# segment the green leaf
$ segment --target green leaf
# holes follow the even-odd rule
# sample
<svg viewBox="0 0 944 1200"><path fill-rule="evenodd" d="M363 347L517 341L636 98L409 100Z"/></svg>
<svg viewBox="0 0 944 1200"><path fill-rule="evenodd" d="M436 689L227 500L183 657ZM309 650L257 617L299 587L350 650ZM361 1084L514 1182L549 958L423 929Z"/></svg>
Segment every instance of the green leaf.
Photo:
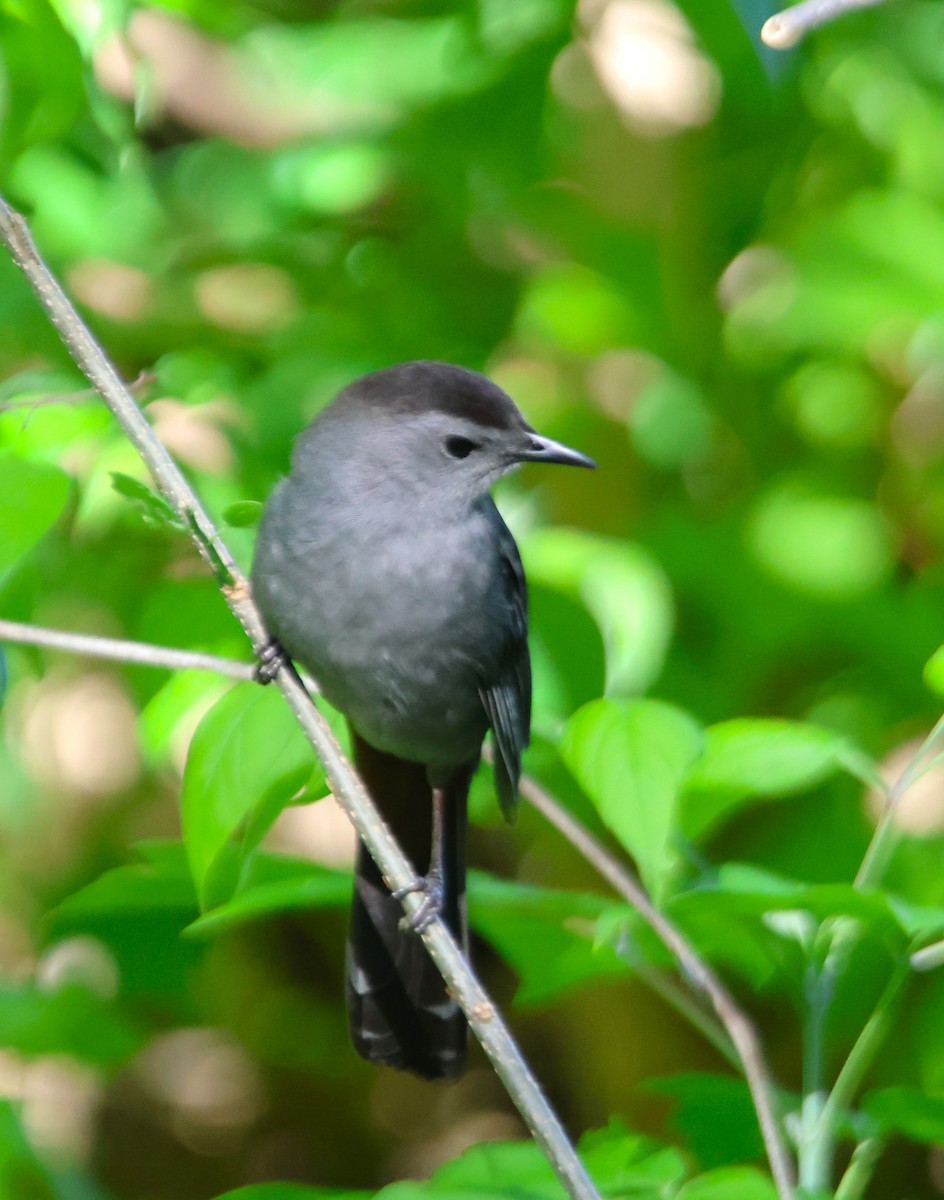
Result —
<svg viewBox="0 0 944 1200"><path fill-rule="evenodd" d="M732 1077L700 1072L684 1072L679 1074L649 1081L644 1086L646 1090L669 1098L674 1101L670 1125L685 1139L703 1168L715 1168L755 1160L763 1155L764 1145L750 1091L744 1081Z"/></svg>
<svg viewBox="0 0 944 1200"><path fill-rule="evenodd" d="M173 1004L187 992L204 948L182 940L181 931L198 914L198 904L183 845L179 841L141 843L133 847L139 861L107 871L85 887L69 896L47 916L47 933L57 937L78 934L90 934L109 948L119 968L122 996L141 994L151 999L158 995L162 1004Z"/></svg>
<svg viewBox="0 0 944 1200"><path fill-rule="evenodd" d="M462 1154L438 1167L431 1179L422 1182L409 1180L391 1184L376 1194L292 1184L258 1184L225 1193L216 1200L365 1200L372 1195L379 1200L486 1200L560 1200L561 1186L541 1150L531 1141L488 1141L465 1150ZM581 1140L578 1148L591 1176L603 1194L637 1200L654 1200L667 1195L684 1175L685 1167L680 1154L647 1138L627 1132L615 1119L607 1129L589 1132Z"/></svg>
<svg viewBox="0 0 944 1200"><path fill-rule="evenodd" d="M820 783L847 763L848 742L839 735L823 727L784 720L758 719L733 719L705 730L704 751L688 774L682 806L683 825L688 836L699 837L728 817L749 799L778 797L804 791Z"/></svg>
<svg viewBox="0 0 944 1200"><path fill-rule="evenodd" d="M323 774L313 762L312 750L279 692L250 683L238 684L219 700L202 719L191 742L184 773L181 798L183 830L188 859L203 909L232 895L242 860L252 850L275 817L314 773L316 779ZM232 872L222 855L226 843L241 829L245 835Z"/></svg>
<svg viewBox="0 0 944 1200"><path fill-rule="evenodd" d="M185 933L193 937L213 936L248 922L264 918L280 912L324 908L348 907L351 897L352 877L350 872L335 870L309 862L276 856L258 854L249 865L239 893L227 902L209 910L186 928Z"/></svg>
<svg viewBox="0 0 944 1200"><path fill-rule="evenodd" d="M223 511L222 518L225 525L236 528L252 527L258 523L261 517L263 506L259 501L239 501L230 505Z"/></svg>
<svg viewBox="0 0 944 1200"><path fill-rule="evenodd" d="M562 724L583 704L600 695L604 688L606 668L603 640L598 625L580 600L553 588L546 587L532 580L529 587L530 643L534 681L532 730L556 741Z"/></svg>
<svg viewBox="0 0 944 1200"><path fill-rule="evenodd" d="M933 653L926 663L923 672L925 682L929 688L939 694L944 694L944 644Z"/></svg>
<svg viewBox="0 0 944 1200"><path fill-rule="evenodd" d="M231 684L216 672L199 670L173 672L150 698L142 710L138 724L139 741L145 753L152 762L167 758L172 749L177 732L182 727L190 729L211 702L227 692ZM182 604L178 607L183 611L182 619L186 620L186 606ZM162 641L161 637L143 638L142 640Z"/></svg>
<svg viewBox="0 0 944 1200"><path fill-rule="evenodd" d="M684 780L701 747L701 731L693 719L683 711L661 702L598 700L581 708L566 726L561 745L564 760L597 809L603 821L635 859L645 883L657 900L661 898L678 858L673 843L677 830L677 805Z"/></svg>
<svg viewBox="0 0 944 1200"><path fill-rule="evenodd" d="M168 527L180 532L186 528L169 504L146 484L121 472L111 471L112 488L125 498L133 502L138 507L145 522L156 527Z"/></svg>
<svg viewBox="0 0 944 1200"><path fill-rule="evenodd" d="M910 926L920 922L913 909L892 902L885 893L860 891L852 884L810 884L785 878L749 865L734 863L723 866L710 886L703 884L672 896L665 912L676 922L703 957L715 965L738 973L757 989L791 982L802 974L820 925L826 921L835 922L833 948L837 947L842 929L854 944L886 961L889 953L905 953L913 935ZM930 910L920 918L921 929L932 929L936 914ZM655 961L644 931L637 935Z"/></svg>
<svg viewBox="0 0 944 1200"><path fill-rule="evenodd" d="M417 18L406 21L367 18L311 23L298 28L276 23L261 23L246 49L265 64L279 62L281 75L299 88L317 79L320 92L336 114L336 128L384 129L399 120L401 113L473 90L488 73L490 63L471 46L472 30L456 16ZM286 187L279 171L273 170L272 188ZM274 166L281 167L283 155L278 155ZM294 154L297 146L287 148Z"/></svg>
<svg viewBox="0 0 944 1200"><path fill-rule="evenodd" d="M189 913L196 910L197 900L181 842L145 842L133 847L141 860L105 872L87 885L68 896L49 916L54 925L64 918L69 921L92 914L109 913L131 913L162 909L171 909Z"/></svg>
<svg viewBox="0 0 944 1200"><path fill-rule="evenodd" d="M903 942L913 935L908 921L918 921L914 911L905 905L895 906L884 893L859 891L852 883L828 884L811 884L787 879L748 865L730 862L719 869L714 886L701 886L673 897L671 910L676 919L686 924L704 914L725 919L737 915L764 919L775 913L804 912L815 918L814 924L835 917L851 917L881 937L896 936ZM922 931L932 928L932 909L926 916Z"/></svg>
<svg viewBox="0 0 944 1200"><path fill-rule="evenodd" d="M461 1200L484 1200L490 1196L500 1200L560 1200L561 1187L545 1157L534 1142L487 1142L472 1147L437 1169L428 1185L428 1191L416 1194ZM684 1175L684 1165L680 1154L647 1138L628 1132L617 1119L608 1128L590 1132L580 1139L579 1148L582 1158L597 1187L605 1194L642 1200L654 1200L667 1194ZM380 1193L384 1200L405 1200L417 1184L394 1184Z"/></svg>
<svg viewBox="0 0 944 1200"><path fill-rule="evenodd" d="M606 1194L644 1197L651 1193L654 1198L671 1194L684 1177L686 1170L685 1159L675 1147L661 1146L651 1139L629 1132L618 1117L612 1117L607 1128L588 1132L581 1137L578 1146L582 1158L596 1183Z"/></svg>
<svg viewBox="0 0 944 1200"><path fill-rule="evenodd" d="M916 905L890 893L887 897L888 905L909 938L919 938L925 942L944 933L944 907Z"/></svg>
<svg viewBox="0 0 944 1200"><path fill-rule="evenodd" d="M777 1191L769 1177L754 1169L743 1167L716 1169L690 1181L677 1193L677 1200L777 1200Z"/></svg>
<svg viewBox="0 0 944 1200"><path fill-rule="evenodd" d="M882 1134L896 1133L912 1141L937 1145L944 1144L944 1097L930 1096L916 1089L905 1087L893 1087L869 1092L862 1100L861 1107L878 1125Z"/></svg>
<svg viewBox="0 0 944 1200"><path fill-rule="evenodd" d="M122 32L126 28L130 7L128 0L98 0L94 3L83 3L79 0L51 0L52 6L64 27L74 39L85 57L90 59L93 53L108 36Z"/></svg>
<svg viewBox="0 0 944 1200"><path fill-rule="evenodd" d="M562 590L579 598L593 616L604 638L606 657L606 689L608 696L638 693L653 684L662 670L674 623L673 598L668 578L658 562L641 546L576 530L547 528L532 533L523 541L522 554L530 581Z"/></svg>
<svg viewBox="0 0 944 1200"><path fill-rule="evenodd" d="M62 470L50 464L31 461L8 453L0 454L0 577L32 548L63 511L69 492L69 478Z"/></svg>
<svg viewBox="0 0 944 1200"><path fill-rule="evenodd" d="M0 984L0 1045L26 1058L58 1054L69 1055L100 1066L115 1066L127 1060L140 1045L142 1038L130 1025L118 1007L79 984L67 984L53 991L30 984Z"/></svg>
<svg viewBox="0 0 944 1200"><path fill-rule="evenodd" d="M524 1005L543 1003L561 992L594 978L626 974L626 967L608 945L597 946L596 929L600 916L618 906L604 898L587 893L564 891L506 882L477 871L469 873L470 919L474 929L492 943L519 975L520 986L515 996L516 1003Z"/></svg>

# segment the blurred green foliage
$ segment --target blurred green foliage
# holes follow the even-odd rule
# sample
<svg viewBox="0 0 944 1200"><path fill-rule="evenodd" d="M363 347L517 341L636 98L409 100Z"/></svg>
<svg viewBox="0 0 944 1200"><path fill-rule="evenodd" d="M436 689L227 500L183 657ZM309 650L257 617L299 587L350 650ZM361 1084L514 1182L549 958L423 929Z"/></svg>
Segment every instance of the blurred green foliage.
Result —
<svg viewBox="0 0 944 1200"><path fill-rule="evenodd" d="M258 506L287 464L292 436L351 377L401 359L442 358L486 370L512 393L535 426L596 456L597 475L520 476L499 491L530 576L536 714L528 768L615 851L633 859L649 891L758 1020L810 1196L831 1195L858 1144L842 1196L934 1198L944 1191L944 985L940 970L908 971L909 953L944 936L940 733L924 746L944 694L944 159L944 6L910 0L834 24L785 57L759 46L767 0L249 0L223 5L206 0L3 0L0 4L0 187L28 215L39 244L248 567ZM294 1200L330 1196L550 1197L561 1193L484 1063L448 1090L370 1071L348 1048L340 994L350 844L323 796L325 785L278 696L208 675L106 665L7 644L0 758L0 1197L16 1200ZM690 1200L769 1200L773 1193L749 1096L722 1033L688 1021L698 1003L649 929L533 811L504 830L484 771L474 784L471 907L477 961L569 1127L577 1131L604 1195ZM7 258L0 269L0 617L246 658L244 637L111 418L87 388ZM881 837L862 867L888 784L904 778L896 838ZM818 1128L817 1109L846 1063L836 1128Z"/></svg>

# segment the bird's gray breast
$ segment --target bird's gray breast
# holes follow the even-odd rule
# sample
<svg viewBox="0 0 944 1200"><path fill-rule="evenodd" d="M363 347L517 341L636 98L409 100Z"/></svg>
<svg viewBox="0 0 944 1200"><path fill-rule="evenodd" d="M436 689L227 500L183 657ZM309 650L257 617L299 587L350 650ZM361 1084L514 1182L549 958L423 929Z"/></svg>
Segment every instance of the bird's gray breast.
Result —
<svg viewBox="0 0 944 1200"><path fill-rule="evenodd" d="M493 523L481 507L448 520L433 512L414 512L410 521L386 520L376 505L367 520L362 510L339 511L336 501L324 510L294 495L285 483L268 506L260 533L253 573L253 589L269 625L289 653L315 676L328 699L346 714L359 733L375 747L429 765L455 765L475 759L488 724L478 689L489 683L508 617L503 599L499 549Z"/></svg>

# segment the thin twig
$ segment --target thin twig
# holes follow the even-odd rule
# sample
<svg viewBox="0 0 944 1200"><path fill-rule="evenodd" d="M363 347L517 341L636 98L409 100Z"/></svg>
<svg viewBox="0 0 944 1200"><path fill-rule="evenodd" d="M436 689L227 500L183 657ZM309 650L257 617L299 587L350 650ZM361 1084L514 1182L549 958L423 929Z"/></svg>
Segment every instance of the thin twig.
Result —
<svg viewBox="0 0 944 1200"><path fill-rule="evenodd" d="M772 1174L781 1200L790 1200L794 1197L793 1164L774 1104L774 1089L755 1028L726 987L672 922L653 905L638 879L548 792L533 780L524 777L520 786L521 795L551 823L640 915L676 959L689 982L709 1000L737 1051L757 1114Z"/></svg>
<svg viewBox="0 0 944 1200"><path fill-rule="evenodd" d="M255 665L210 654L153 645L134 641L62 631L0 619L0 641L39 646L60 650L86 657L128 662L173 670L184 669L207 670L244 680L255 679Z"/></svg>
<svg viewBox="0 0 944 1200"><path fill-rule="evenodd" d="M792 48L808 33L850 12L860 9L879 6L886 0L802 0L804 1L769 18L761 28L761 39L769 47L782 50Z"/></svg>
<svg viewBox="0 0 944 1200"><path fill-rule="evenodd" d="M14 400L0 401L0 414L25 409L32 410L53 406L72 406L82 404L97 398L96 388L87 388L71 392L46 394ZM137 397L156 381L156 375L147 371L142 371L136 380L126 386Z"/></svg>
<svg viewBox="0 0 944 1200"><path fill-rule="evenodd" d="M76 392L55 394L46 394L33 397L6 401L0 401L0 414L20 410L33 410L45 407L61 405L71 406L83 403L98 397L94 389L88 388Z"/></svg>
<svg viewBox="0 0 944 1200"><path fill-rule="evenodd" d="M24 220L0 197L0 237L30 283L73 358L102 397L151 472L158 489L190 532L201 555L221 584L227 603L245 630L257 655L270 641L261 616L251 597L248 583L187 481L145 418L120 376L83 322L38 253ZM509 1093L564 1186L574 1200L599 1200L599 1195L501 1017L443 922L437 918L422 931L423 940ZM332 789L391 888L403 890L406 913L415 919L423 901L412 888L416 873L382 819L362 783L290 663L279 668L276 682L325 768Z"/></svg>

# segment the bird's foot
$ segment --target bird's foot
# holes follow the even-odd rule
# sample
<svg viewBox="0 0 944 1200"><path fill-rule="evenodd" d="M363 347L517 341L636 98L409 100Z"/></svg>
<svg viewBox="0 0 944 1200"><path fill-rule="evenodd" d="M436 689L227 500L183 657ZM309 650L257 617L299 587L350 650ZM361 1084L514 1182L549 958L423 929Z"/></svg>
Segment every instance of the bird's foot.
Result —
<svg viewBox="0 0 944 1200"><path fill-rule="evenodd" d="M401 900L407 895L413 893L423 893L423 899L415 914L403 916L400 928L410 929L417 933L422 933L441 914L444 897L443 881L440 871L433 869L425 876L418 877L414 882L391 893L394 899Z"/></svg>
<svg viewBox="0 0 944 1200"><path fill-rule="evenodd" d="M288 658L280 643L273 637L260 651L254 672L255 681L264 686L275 680L281 667L288 663Z"/></svg>

